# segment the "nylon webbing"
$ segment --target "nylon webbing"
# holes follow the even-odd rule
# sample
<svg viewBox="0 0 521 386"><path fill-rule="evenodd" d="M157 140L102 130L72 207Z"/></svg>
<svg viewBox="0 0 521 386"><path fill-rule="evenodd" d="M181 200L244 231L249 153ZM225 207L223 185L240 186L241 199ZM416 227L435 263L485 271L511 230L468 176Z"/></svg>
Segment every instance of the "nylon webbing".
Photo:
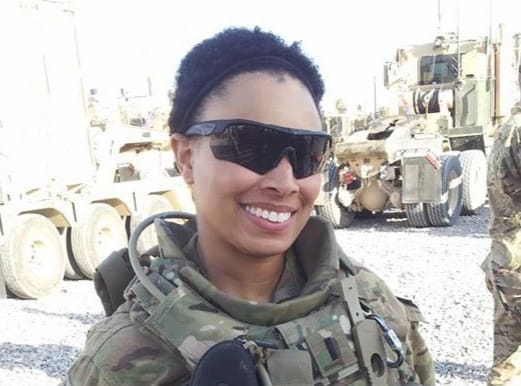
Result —
<svg viewBox="0 0 521 386"><path fill-rule="evenodd" d="M387 375L388 369L385 360L386 354L383 335L377 323L373 320L365 318L360 303L359 295L355 277L350 276L338 282L338 291L344 302L347 313L352 323L352 333L360 365L371 386L388 386L387 379Z"/></svg>

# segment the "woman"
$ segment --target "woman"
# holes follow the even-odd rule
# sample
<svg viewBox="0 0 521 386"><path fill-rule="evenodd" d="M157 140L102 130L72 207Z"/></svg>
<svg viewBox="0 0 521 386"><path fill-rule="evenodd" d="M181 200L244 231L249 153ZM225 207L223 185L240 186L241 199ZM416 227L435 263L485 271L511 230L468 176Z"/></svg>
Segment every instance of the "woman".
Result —
<svg viewBox="0 0 521 386"><path fill-rule="evenodd" d="M182 61L176 79L175 103L169 121L177 168L192 189L197 216L183 226L165 222L158 225L160 255L148 268L148 278L135 281L126 292L127 301L110 318L94 327L89 333L85 350L69 371L65 385L137 385L232 384L228 376L238 384L307 385L318 384L349 385L434 385L430 356L417 329L419 313L413 305L396 299L383 282L367 269L349 260L337 245L331 225L319 217L310 217L314 201L319 192L321 176L332 139L323 132L319 106L324 90L322 79L316 67L297 44L287 46L278 36L258 30L228 29L194 47ZM243 357L237 361L233 349Z"/></svg>

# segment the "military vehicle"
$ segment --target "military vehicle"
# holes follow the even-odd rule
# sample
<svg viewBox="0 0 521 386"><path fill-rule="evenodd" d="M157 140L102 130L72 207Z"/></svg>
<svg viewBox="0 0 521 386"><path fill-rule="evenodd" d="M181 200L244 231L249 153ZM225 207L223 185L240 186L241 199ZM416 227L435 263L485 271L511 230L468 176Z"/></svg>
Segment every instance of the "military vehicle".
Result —
<svg viewBox="0 0 521 386"><path fill-rule="evenodd" d="M410 224L415 227L452 225L461 214L473 214L486 201L486 135L490 128L499 123L502 116L500 109L500 75L501 41L492 41L489 37L461 40L454 34L440 34L433 42L397 49L395 61L385 64L384 84L397 99L398 110L396 114L371 121L365 128L338 139L330 165L328 176L324 180L323 193L316 202L316 212L330 219L337 227L349 226L357 214L380 212L392 208L404 210ZM519 49L519 36L516 41Z"/></svg>
<svg viewBox="0 0 521 386"><path fill-rule="evenodd" d="M126 246L130 230L140 219L154 213L175 209L194 212L190 192L180 177L172 176L173 159L168 147L169 138L166 132L111 122L89 125L87 100L84 92L73 10L67 1L23 0L9 0L0 2L0 44L3 54L0 75L0 201L0 272L10 293L23 298L38 298L57 290L64 276L71 278L92 277L99 262L112 251ZM142 240L140 247L144 250L154 243L151 229Z"/></svg>

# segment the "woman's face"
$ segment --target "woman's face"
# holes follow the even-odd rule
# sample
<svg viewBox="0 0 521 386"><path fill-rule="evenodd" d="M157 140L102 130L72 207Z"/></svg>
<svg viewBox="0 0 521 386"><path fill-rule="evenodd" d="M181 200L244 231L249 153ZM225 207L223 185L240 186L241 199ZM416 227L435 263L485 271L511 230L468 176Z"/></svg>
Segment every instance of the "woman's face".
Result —
<svg viewBox="0 0 521 386"><path fill-rule="evenodd" d="M190 141L175 135L172 143L183 177L192 186L197 215L197 222L200 240L206 240L214 249L258 257L272 256L284 253L295 240L307 221L320 188L320 174L300 179L294 177L292 167L287 157L282 159L278 165L263 175L256 173L234 163L216 159L211 151L208 137ZM310 93L302 83L292 77L258 72L238 75L230 80L222 91L209 97L204 103L198 121L222 119L245 119L292 128L302 128L321 131L321 120Z"/></svg>

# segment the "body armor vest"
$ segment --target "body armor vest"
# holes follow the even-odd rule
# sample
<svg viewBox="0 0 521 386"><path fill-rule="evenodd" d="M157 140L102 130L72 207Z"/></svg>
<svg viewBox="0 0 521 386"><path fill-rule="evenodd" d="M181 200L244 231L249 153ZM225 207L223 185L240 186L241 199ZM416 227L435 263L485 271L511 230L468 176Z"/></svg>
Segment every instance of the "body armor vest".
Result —
<svg viewBox="0 0 521 386"><path fill-rule="evenodd" d="M154 297L140 281L134 279L127 292L127 297L142 306L149 315L144 324L145 328L179 353L185 359L187 367L192 370L205 352L215 344L225 340L236 339L251 351L257 366L267 372L273 386L322 385L350 385L355 386L378 385L415 385L415 374L403 360L400 341L387 327L382 319L370 314L369 310L361 306L355 279L352 275L341 279L332 279L322 290L280 304L251 302L229 297L217 289L183 259L158 259L149 271L148 277L165 296L161 301Z"/></svg>

